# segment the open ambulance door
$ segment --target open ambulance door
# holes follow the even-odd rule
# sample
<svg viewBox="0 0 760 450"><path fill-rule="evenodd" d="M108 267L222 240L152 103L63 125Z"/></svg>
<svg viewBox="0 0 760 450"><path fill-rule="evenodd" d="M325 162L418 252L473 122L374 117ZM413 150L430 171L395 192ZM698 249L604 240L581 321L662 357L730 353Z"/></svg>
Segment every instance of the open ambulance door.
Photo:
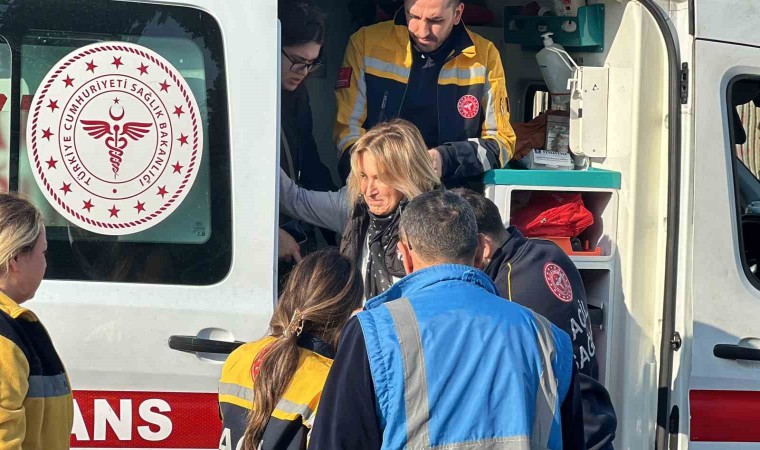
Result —
<svg viewBox="0 0 760 450"><path fill-rule="evenodd" d="M738 1L709 1L698 3L694 49L694 96L693 208L688 239L692 254L685 264L691 266L686 275L684 310L684 341L688 345L675 380L688 386L688 408L681 409L687 418L688 436L682 440L680 448L699 449L760 449L760 341L760 137L757 105L760 105L760 46L753 18L756 11L754 2Z"/></svg>

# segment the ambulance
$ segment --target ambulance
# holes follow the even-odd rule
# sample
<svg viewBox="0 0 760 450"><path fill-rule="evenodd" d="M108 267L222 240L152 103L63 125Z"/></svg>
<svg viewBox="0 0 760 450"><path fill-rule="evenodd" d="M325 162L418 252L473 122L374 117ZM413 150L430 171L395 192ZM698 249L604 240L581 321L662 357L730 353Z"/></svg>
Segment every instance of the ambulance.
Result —
<svg viewBox="0 0 760 450"><path fill-rule="evenodd" d="M47 277L29 305L46 324L70 375L76 399L71 447L85 449L237 449L222 432L217 405L217 382L225 357L241 343L264 335L277 295L277 265L280 57L276 0L0 0L0 189L26 193L45 214L49 244ZM528 122L544 107L547 88L536 61L543 33L551 31L574 59L569 141L584 170L497 170L485 173L485 193L498 204L507 222L520 202L533 191L579 192L596 221L581 237L586 249L571 254L584 279L590 311L576 326L593 326L594 341L586 350L600 362L600 378L610 391L618 419L616 449L760 449L760 327L760 163L757 107L760 103L760 2L753 0L615 0L561 1L558 14L531 13L527 0L467 1L493 13L492 19L469 27L498 45L506 71L512 123ZM334 85L348 37L358 28L354 1L315 0L329 17L323 70L307 79L314 116L314 134L325 160L335 168L337 153L331 134L335 112Z"/></svg>

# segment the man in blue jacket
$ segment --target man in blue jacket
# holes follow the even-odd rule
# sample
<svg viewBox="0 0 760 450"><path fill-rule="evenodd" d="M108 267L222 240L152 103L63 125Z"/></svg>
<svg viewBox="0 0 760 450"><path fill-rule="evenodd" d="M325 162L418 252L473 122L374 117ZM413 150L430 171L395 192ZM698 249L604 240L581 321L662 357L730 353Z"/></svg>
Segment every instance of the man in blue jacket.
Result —
<svg viewBox="0 0 760 450"><path fill-rule="evenodd" d="M383 294L367 302L366 309L350 321L346 327L323 392L309 448L317 450L431 448L466 449L585 449L578 387L570 337L542 317L517 304L504 301L487 275L473 267L479 258L477 225L473 210L461 196L443 190L423 194L408 203L400 222L399 252L408 275Z"/></svg>
<svg viewBox="0 0 760 450"><path fill-rule="evenodd" d="M580 273L566 253L551 241L539 239L527 239L514 227L505 228L497 206L484 196L466 189L456 189L452 191L463 197L473 208L481 237L482 257L481 268L494 282L499 294L504 298L522 305L545 317L569 335L573 342L575 364L579 373L579 381L583 406L587 449L592 450L612 450L617 424L615 412L608 393L604 386L598 382L598 368L584 285Z"/></svg>

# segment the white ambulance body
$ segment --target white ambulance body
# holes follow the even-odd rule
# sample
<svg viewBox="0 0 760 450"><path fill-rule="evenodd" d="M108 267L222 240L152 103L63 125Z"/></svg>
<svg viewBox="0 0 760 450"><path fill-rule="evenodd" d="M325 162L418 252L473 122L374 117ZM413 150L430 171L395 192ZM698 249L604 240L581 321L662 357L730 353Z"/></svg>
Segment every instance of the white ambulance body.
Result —
<svg viewBox="0 0 760 450"><path fill-rule="evenodd" d="M47 278L29 306L42 317L67 368L75 390L76 414L71 439L72 448L236 449L221 433L215 389L222 364L235 341L249 341L264 335L276 296L277 178L279 161L279 37L276 0L154 1L73 0L57 3L41 0L0 1L0 188L26 192L46 214L50 244ZM571 140L597 171L586 175L490 174L485 192L496 201L508 221L512 207L526 192L543 190L581 192L597 223L584 237L601 254L573 257L585 282L594 324L595 352L619 420L616 449L760 449L760 427L753 426L760 411L760 281L755 276L760 249L755 211L760 211L759 159L755 161L756 111L752 102L760 91L760 36L756 25L760 3L754 0L591 1L585 15L590 38L585 49L568 49L584 73L571 107ZM46 108L33 102L50 70L78 49L101 42L128 42L159 54L182 77L197 105L203 140L196 178L181 205L159 224L137 233L109 234L84 231L62 216L38 186L27 152L34 151L27 138L30 112ZM505 19L504 7L524 5L524 0L487 0L483 3L496 13L495 25L471 27L500 47L507 78L513 123L531 120L544 84L535 59L536 48L519 42L519 26L535 35L545 26L536 19ZM329 20L324 72L308 79L316 138L326 163L335 167L336 157L331 135L335 111L333 87L348 36L356 29L343 0L318 0ZM134 78L146 74L137 67L92 60L103 70L131 70Z"/></svg>

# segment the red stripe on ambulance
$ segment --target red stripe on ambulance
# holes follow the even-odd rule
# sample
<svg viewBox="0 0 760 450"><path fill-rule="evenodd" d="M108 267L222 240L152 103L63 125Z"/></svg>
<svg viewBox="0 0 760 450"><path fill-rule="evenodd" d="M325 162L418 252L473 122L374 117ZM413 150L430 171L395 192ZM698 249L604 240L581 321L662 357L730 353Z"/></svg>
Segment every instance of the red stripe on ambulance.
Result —
<svg viewBox="0 0 760 450"><path fill-rule="evenodd" d="M175 393L153 392L103 391L74 391L75 413L70 443L72 448L164 448L217 449L222 426L218 410L217 393Z"/></svg>
<svg viewBox="0 0 760 450"><path fill-rule="evenodd" d="M708 442L760 442L760 428L757 424L758 417L760 417L760 392L756 391L691 390L689 395L691 419L690 426L690 440Z"/></svg>

